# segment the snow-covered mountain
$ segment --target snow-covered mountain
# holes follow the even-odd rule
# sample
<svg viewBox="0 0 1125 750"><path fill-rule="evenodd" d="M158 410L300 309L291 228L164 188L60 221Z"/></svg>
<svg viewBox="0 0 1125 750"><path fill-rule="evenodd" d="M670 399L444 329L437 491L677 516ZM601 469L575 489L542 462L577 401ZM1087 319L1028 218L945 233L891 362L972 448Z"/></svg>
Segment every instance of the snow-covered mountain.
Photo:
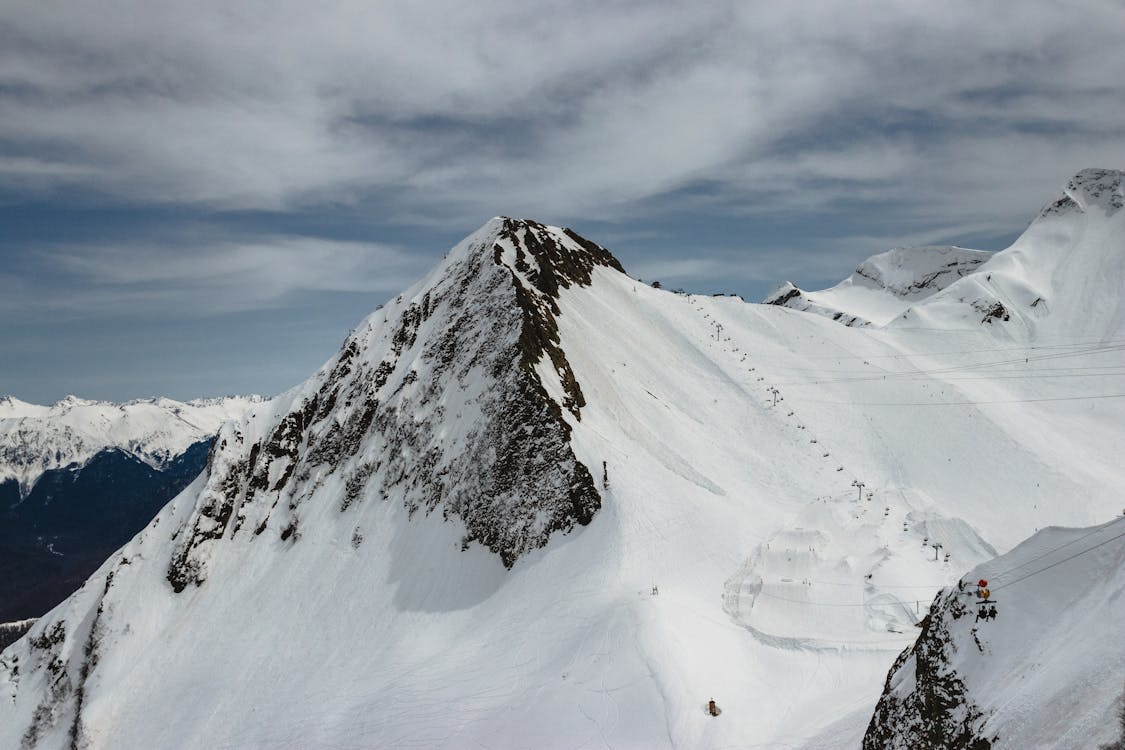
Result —
<svg viewBox="0 0 1125 750"><path fill-rule="evenodd" d="M223 398L182 403L166 399L139 401L120 404L82 400L71 396L49 407L28 404L11 397L0 398L0 622L40 616L77 589L120 545L127 541L203 469L211 441L223 420L239 415L263 401L257 397Z"/></svg>
<svg viewBox="0 0 1125 750"><path fill-rule="evenodd" d="M1046 528L1008 553L971 570L957 586L943 590L932 604L917 642L896 660L863 743L867 750L926 748L1053 748L1057 750L1093 748L1119 739L1118 713L1125 694L1125 517L1091 528ZM990 604L980 604L977 584L981 578L987 582Z"/></svg>
<svg viewBox="0 0 1125 750"><path fill-rule="evenodd" d="M846 280L824 291L807 292L786 281L762 301L766 304L783 305L793 309L820 314L850 326L884 325L897 317L919 301L931 296L955 281L974 272L992 257L994 253L951 246L919 246L898 248L867 258Z"/></svg>
<svg viewBox="0 0 1125 750"><path fill-rule="evenodd" d="M892 662L918 636L917 624L935 593L1044 526L1100 524L1120 512L1125 404L1113 380L1125 367L1122 321L1099 315L1078 340L1059 333L1085 301L1066 302L1063 291L1122 262L1125 214L1094 207L1049 218L1067 224L1075 261L1059 268L1053 303L1037 326L967 325L960 306L929 326L850 327L781 306L665 293L630 279L606 250L568 231L528 221L495 218L452 250L428 277L363 322L337 355L307 382L222 428L207 470L73 595L0 656L0 747L252 747L859 747Z"/></svg>
<svg viewBox="0 0 1125 750"><path fill-rule="evenodd" d="M240 415L264 400L257 396L202 399L184 403L165 398L138 400L121 404L81 399L71 395L49 407L32 404L4 395L0 400L0 484L14 479L22 496L27 494L44 471L85 463L97 453L112 448L123 450L155 468L161 468L193 444L213 436L222 422Z"/></svg>
<svg viewBox="0 0 1125 750"><path fill-rule="evenodd" d="M1121 170L1087 169L1076 174L1056 197L1049 201L1013 246L995 253L953 247L933 246L894 249L868 259L848 278L830 289L808 293L786 281L763 301L821 315L851 326L935 327L997 325L1035 337L1098 338L1103 332L1121 329L1125 317L1120 286L1125 275L1125 255L1112 249L1121 240L1115 223L1104 219L1118 213L1125 201Z"/></svg>
<svg viewBox="0 0 1125 750"><path fill-rule="evenodd" d="M1004 328L1009 335L1039 339L1095 340L1125 327L1125 303L1122 292L1125 267L1118 224L1125 204L1125 173L1116 170L1086 169L1067 182L1062 192L1046 205L1012 246L998 253L972 273L902 313L892 324L897 327L960 326L992 325Z"/></svg>

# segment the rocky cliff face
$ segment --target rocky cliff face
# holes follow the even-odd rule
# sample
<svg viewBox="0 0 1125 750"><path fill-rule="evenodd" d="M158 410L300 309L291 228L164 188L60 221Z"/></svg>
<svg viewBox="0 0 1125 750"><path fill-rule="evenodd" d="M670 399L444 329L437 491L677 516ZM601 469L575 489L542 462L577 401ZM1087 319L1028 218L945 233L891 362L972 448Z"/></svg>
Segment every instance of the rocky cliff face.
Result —
<svg viewBox="0 0 1125 750"><path fill-rule="evenodd" d="M1125 206L1125 172L1113 169L1091 168L1082 170L1069 180L1063 190L1040 211L1039 218L1072 213L1085 213L1095 207L1107 215L1112 215Z"/></svg>
<svg viewBox="0 0 1125 750"><path fill-rule="evenodd" d="M497 554L509 568L524 552L544 545L552 533L590 523L601 502L591 473L570 451L568 419L580 420L584 396L557 341L558 289L589 284L593 266L621 267L608 251L569 232L526 221L498 217L458 246L429 279L376 314L347 339L338 355L298 391L278 400L287 406L270 417L224 427L210 461L209 476L168 567L167 579L176 591L205 581L209 549L228 536L273 534L297 542L308 506L328 503L345 514L361 503L390 501L404 504L412 513L437 513L465 524L463 544L480 543ZM340 484L343 493L322 491L327 484Z"/></svg>
<svg viewBox="0 0 1125 750"><path fill-rule="evenodd" d="M922 631L916 643L901 654L892 666L880 701L863 740L863 750L990 750L995 737L988 737L983 728L984 716L968 695L964 682L957 674L955 666L959 646L951 631L951 626L964 618L971 620L976 616L970 600L957 592L949 592L935 602L922 624Z"/></svg>

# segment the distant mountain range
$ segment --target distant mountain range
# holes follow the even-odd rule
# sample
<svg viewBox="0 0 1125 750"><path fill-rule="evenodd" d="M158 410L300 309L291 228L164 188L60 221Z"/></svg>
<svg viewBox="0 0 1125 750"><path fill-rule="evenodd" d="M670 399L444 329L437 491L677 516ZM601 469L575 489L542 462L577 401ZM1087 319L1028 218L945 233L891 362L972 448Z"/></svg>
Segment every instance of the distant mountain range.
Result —
<svg viewBox="0 0 1125 750"><path fill-rule="evenodd" d="M0 403L0 623L41 616L78 588L112 553L148 523L160 508L202 472L212 440L221 422L261 402L257 397L217 399L184 403L163 399L116 404L67 398L50 407L35 406L5 396Z"/></svg>
<svg viewBox="0 0 1125 750"><path fill-rule="evenodd" d="M954 282L974 272L994 255L990 252L966 249L952 246L920 246L894 249L867 259L846 279L830 289L809 293L788 282L783 283L763 301L767 304L782 305L794 309L820 314L850 326L885 325L904 313L912 306L944 289Z"/></svg>
<svg viewBox="0 0 1125 750"><path fill-rule="evenodd" d="M362 322L329 361L303 384L220 425L205 470L67 598L0 654L0 748L271 747L516 747L1087 748L1115 740L1125 654L1112 628L1125 619L1121 487L1125 486L1125 396L1118 384L1125 369L1125 173L1087 169L1071 179L1010 248L989 255L953 248L894 251L863 263L856 276L810 306L747 304L736 298L674 295L632 280L608 250L566 229L499 216L455 246L429 275ZM996 618L979 621L973 577L995 579Z"/></svg>

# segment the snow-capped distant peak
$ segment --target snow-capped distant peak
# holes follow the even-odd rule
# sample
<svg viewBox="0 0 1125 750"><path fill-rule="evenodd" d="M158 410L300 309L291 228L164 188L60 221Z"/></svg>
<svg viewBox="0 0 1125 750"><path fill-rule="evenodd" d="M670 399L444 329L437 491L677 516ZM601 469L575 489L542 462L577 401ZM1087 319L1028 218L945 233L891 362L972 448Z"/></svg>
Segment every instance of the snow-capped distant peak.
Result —
<svg viewBox="0 0 1125 750"><path fill-rule="evenodd" d="M1125 172L1120 170L1091 168L1082 170L1069 180L1061 192L1040 211L1039 217L1043 218L1075 212L1087 212L1090 208L1096 207L1109 216L1125 206Z"/></svg>
<svg viewBox="0 0 1125 750"><path fill-rule="evenodd" d="M862 262L848 278L831 288L814 292L804 291L787 281L767 297L763 302L823 315L850 326L881 325L893 319L915 303L931 296L961 278L974 272L993 255L989 252L952 246L919 246L896 248L873 256Z"/></svg>
<svg viewBox="0 0 1125 750"><path fill-rule="evenodd" d="M912 307L893 322L896 327L961 328L984 326L1005 331L1005 336L1033 339L1046 339L1061 336L1092 339L1117 336L1125 325L1125 311L1120 300L1121 279L1125 276L1125 249L1119 240L1125 222L1125 172L1111 169L1085 169L1070 179L1057 197L1045 207L1011 246L998 252L975 272Z"/></svg>
<svg viewBox="0 0 1125 750"><path fill-rule="evenodd" d="M160 467L195 443L213 436L222 422L241 415L264 398L257 396L241 396L202 400L185 403L164 398L135 400L123 404L85 399L70 395L49 406L31 404L9 396L0 397L0 482L13 479L19 483L21 495L26 495L44 471L84 463L101 451L114 448L125 451L154 467Z"/></svg>

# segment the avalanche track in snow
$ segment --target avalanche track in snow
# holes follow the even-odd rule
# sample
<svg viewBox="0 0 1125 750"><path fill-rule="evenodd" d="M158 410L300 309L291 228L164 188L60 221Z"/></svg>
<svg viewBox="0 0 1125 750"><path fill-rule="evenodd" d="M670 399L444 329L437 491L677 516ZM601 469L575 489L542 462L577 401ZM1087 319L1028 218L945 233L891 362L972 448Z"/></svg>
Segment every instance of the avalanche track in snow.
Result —
<svg viewBox="0 0 1125 750"><path fill-rule="evenodd" d="M656 291L624 275L608 252L562 229L497 218L457 247L428 278L367 320L317 376L224 429L208 470L73 596L0 657L0 746L146 748L857 747L894 658L918 636L917 622L936 591L1046 524L1093 525L1120 512L1123 403L1105 377L1125 367L1121 318L1087 315L1088 299L1069 299L1060 292L1119 263L1124 213L1073 201L1081 210L1041 216L1017 249L1027 256L1050 254L1064 233L1072 265L1020 283L1051 301L1050 309L1011 300L1008 320L982 319L955 281L894 325L857 329L791 309ZM1020 279L1006 266L980 295L1015 290ZM723 714L706 714L713 697Z"/></svg>

